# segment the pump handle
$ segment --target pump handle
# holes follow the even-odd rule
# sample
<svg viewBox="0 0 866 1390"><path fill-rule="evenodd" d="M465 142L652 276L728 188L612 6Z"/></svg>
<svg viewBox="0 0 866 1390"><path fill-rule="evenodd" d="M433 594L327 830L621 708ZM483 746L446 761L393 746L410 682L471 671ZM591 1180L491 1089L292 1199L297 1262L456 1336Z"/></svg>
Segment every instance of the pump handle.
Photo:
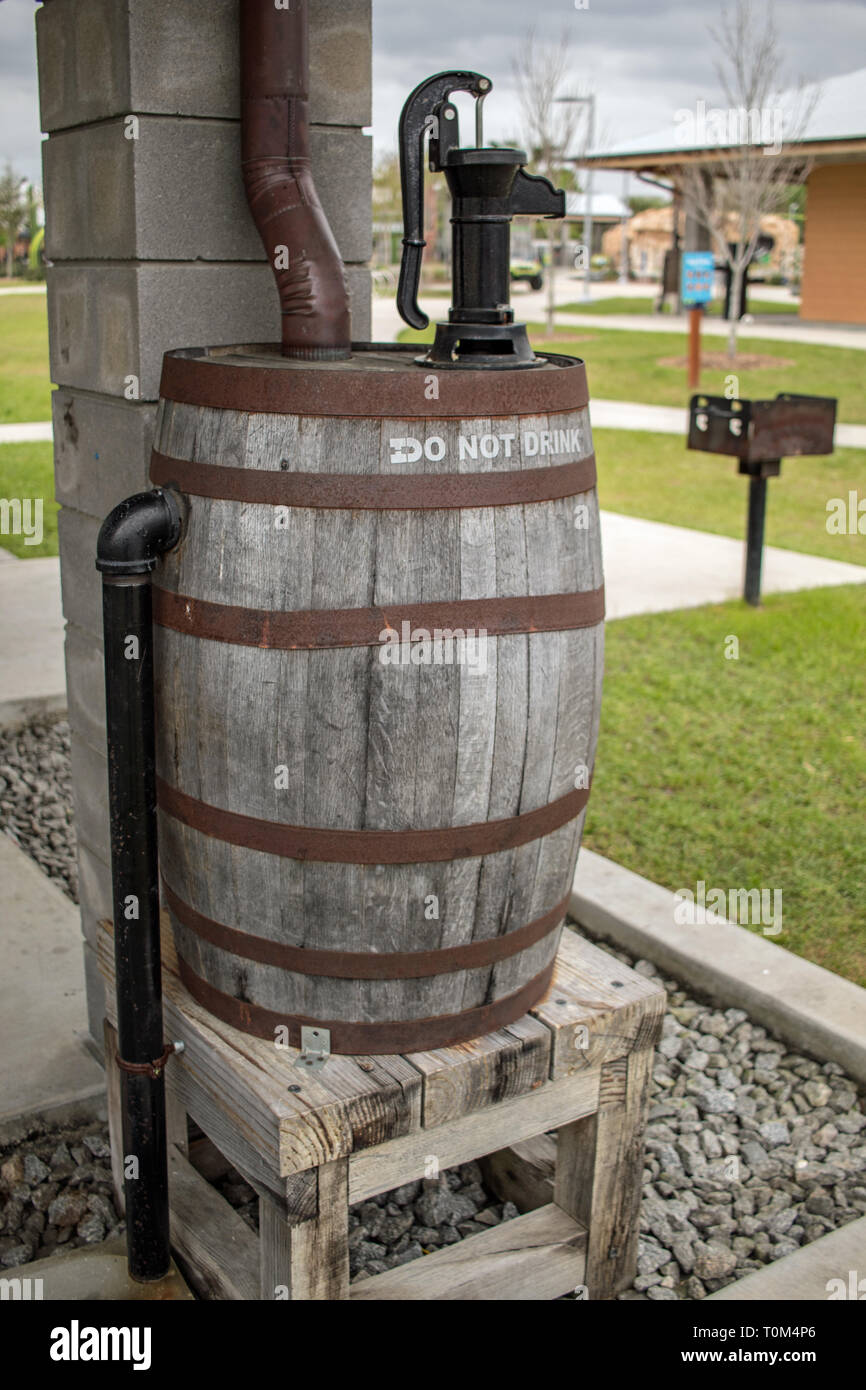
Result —
<svg viewBox="0 0 866 1390"><path fill-rule="evenodd" d="M422 82L407 99L400 118L399 143L404 226L403 250L396 306L405 322L415 329L426 328L430 320L420 309L417 301L423 251L426 244L424 237L424 188L423 179L424 141L427 130L431 129L431 139L438 139L439 113L454 91L465 91L478 98L484 98L492 88L491 80L470 70L441 73Z"/></svg>

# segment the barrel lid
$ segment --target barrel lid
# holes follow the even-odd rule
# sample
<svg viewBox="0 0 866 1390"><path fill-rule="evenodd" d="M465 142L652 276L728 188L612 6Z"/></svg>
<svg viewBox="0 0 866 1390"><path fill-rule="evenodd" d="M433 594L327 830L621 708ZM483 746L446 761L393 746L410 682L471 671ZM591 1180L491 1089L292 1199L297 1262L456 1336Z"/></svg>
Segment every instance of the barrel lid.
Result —
<svg viewBox="0 0 866 1390"><path fill-rule="evenodd" d="M529 371L491 371L451 369L439 372L431 365L417 363L418 345L354 344L350 359L324 362L297 361L283 357L277 344L254 344L174 350L164 356L160 393L163 399L179 403L237 411L318 416L416 418L477 418L558 413L582 409L588 402L585 366L581 359L555 354L546 355L539 367Z"/></svg>

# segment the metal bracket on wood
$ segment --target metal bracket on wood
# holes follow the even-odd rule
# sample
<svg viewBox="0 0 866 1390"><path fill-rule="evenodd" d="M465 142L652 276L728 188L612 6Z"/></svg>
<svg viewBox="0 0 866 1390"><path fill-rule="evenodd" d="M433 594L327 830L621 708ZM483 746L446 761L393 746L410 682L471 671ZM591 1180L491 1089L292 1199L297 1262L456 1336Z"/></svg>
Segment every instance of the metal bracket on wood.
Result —
<svg viewBox="0 0 866 1390"><path fill-rule="evenodd" d="M331 1056L331 1045L330 1030L318 1027L302 1026L301 1031L301 1053L295 1064L297 1067L314 1070L320 1070Z"/></svg>

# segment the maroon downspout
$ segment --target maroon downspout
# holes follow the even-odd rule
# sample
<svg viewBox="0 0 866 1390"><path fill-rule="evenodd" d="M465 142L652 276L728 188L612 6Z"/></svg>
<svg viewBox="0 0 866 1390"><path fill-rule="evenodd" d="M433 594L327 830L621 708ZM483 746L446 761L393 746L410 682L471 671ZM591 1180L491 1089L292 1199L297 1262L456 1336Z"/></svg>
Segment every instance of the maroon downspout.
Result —
<svg viewBox="0 0 866 1390"><path fill-rule="evenodd" d="M242 166L248 201L276 278L282 313L282 354L305 360L332 360L351 356L351 334L348 289L342 259L315 189L310 164L308 114L308 0L291 0L288 8L278 8L272 0L241 0L242 132Z"/></svg>

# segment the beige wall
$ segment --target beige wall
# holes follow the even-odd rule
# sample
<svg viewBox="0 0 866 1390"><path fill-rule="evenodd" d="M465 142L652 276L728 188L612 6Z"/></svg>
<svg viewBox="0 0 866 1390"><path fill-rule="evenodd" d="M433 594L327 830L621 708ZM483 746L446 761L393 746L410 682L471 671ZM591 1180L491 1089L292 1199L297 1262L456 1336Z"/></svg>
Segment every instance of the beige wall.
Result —
<svg viewBox="0 0 866 1390"><path fill-rule="evenodd" d="M808 180L801 318L844 323L866 323L866 163L823 166L814 170Z"/></svg>

